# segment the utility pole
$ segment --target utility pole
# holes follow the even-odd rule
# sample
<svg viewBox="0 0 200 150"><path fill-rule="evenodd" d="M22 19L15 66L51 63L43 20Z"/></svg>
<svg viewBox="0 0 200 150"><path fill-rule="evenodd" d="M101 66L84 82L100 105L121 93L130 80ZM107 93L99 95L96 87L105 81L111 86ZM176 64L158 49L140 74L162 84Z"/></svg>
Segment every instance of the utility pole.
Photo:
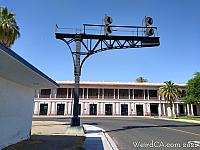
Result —
<svg viewBox="0 0 200 150"><path fill-rule="evenodd" d="M81 30L81 33L67 33L59 32L59 30L68 29L70 28L59 28L56 24L56 39L59 39L65 42L69 48L72 55L74 67L74 76L75 80L74 87L74 95L73 116L71 119L71 126L80 126L79 109L79 91L81 71L83 65L87 58L94 54L105 51L115 49L137 48L148 47L154 47L160 45L159 36L154 32L157 31L157 27L152 27L153 21L151 17L145 17L145 26L117 26L111 25L113 19L109 16L104 17L105 25L87 24L83 24L83 30ZM121 35L115 34L117 35L110 35L114 32L122 33L120 31L125 31L132 34L130 35ZM94 31L95 30L99 33L102 27L104 27L104 34L101 34L89 33L90 30ZM75 50L72 50L71 45L75 43ZM83 46L84 50L81 50L81 45ZM96 29L90 29L94 27Z"/></svg>

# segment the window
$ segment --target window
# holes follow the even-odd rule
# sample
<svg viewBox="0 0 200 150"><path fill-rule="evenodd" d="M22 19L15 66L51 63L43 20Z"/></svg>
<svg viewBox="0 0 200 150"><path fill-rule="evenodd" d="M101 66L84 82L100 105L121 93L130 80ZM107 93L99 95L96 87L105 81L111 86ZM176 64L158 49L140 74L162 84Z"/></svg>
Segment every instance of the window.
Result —
<svg viewBox="0 0 200 150"><path fill-rule="evenodd" d="M51 90L52 89L42 89L40 94L40 98L50 98Z"/></svg>
<svg viewBox="0 0 200 150"><path fill-rule="evenodd" d="M91 98L98 98L98 89L88 89L88 97Z"/></svg>
<svg viewBox="0 0 200 150"><path fill-rule="evenodd" d="M57 92L56 98L66 98L67 96L67 89L65 88L59 88L58 87Z"/></svg>
<svg viewBox="0 0 200 150"><path fill-rule="evenodd" d="M158 98L157 91L158 90L149 90L149 98L152 99L157 99Z"/></svg>
<svg viewBox="0 0 200 150"><path fill-rule="evenodd" d="M144 99L144 90L138 89L134 89L134 99Z"/></svg>
<svg viewBox="0 0 200 150"><path fill-rule="evenodd" d="M120 89L119 92L119 98L122 99L128 99L129 97L129 90L127 89Z"/></svg>
<svg viewBox="0 0 200 150"><path fill-rule="evenodd" d="M104 89L104 98L114 98L114 89Z"/></svg>

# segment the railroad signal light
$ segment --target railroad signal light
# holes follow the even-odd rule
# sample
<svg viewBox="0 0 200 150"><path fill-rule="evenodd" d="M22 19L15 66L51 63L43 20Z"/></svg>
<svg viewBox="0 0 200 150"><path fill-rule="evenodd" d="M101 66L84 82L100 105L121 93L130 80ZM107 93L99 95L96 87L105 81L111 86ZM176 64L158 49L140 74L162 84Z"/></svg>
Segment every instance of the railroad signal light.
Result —
<svg viewBox="0 0 200 150"><path fill-rule="evenodd" d="M150 26L153 24L153 19L151 17L147 17L145 16L144 20L144 24L146 28L145 29L144 33L146 36L150 36L154 35L154 29L149 27ZM148 28L147 29L147 27L148 27Z"/></svg>
<svg viewBox="0 0 200 150"><path fill-rule="evenodd" d="M145 31L145 35L150 36L154 35L154 29L150 28L147 28Z"/></svg>
<svg viewBox="0 0 200 150"><path fill-rule="evenodd" d="M113 22L112 17L109 16L105 16L104 21L105 25L113 24L111 23Z"/></svg>
<svg viewBox="0 0 200 150"><path fill-rule="evenodd" d="M111 34L112 32L112 27L109 25L112 24L113 20L112 17L108 16L105 16L104 21L105 25L104 26L104 34L107 35Z"/></svg>
<svg viewBox="0 0 200 150"><path fill-rule="evenodd" d="M151 26L153 23L153 19L151 17L147 17L145 16L144 22L146 27L149 26Z"/></svg>

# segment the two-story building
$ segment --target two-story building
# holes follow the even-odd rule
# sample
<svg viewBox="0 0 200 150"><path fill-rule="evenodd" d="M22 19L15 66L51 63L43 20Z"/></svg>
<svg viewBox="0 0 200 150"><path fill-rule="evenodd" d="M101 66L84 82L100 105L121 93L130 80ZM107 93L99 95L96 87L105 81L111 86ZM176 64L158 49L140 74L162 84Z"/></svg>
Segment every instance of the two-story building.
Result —
<svg viewBox="0 0 200 150"><path fill-rule="evenodd" d="M82 81L80 84L80 89L79 114L82 116L121 116L170 116L171 111L168 103L164 99L158 92L159 87L163 85L162 83L152 83L118 82L96 82ZM46 89L36 90L35 95L35 100L34 115L58 115L71 116L73 107L73 93L74 81L57 81L60 87L56 89ZM173 114L180 115L187 115L191 116L195 115L200 115L200 105L193 105L189 104L185 105L181 100L182 99L177 99L173 105ZM185 84L177 84L182 90L183 92L182 97L185 93L184 90L186 86Z"/></svg>

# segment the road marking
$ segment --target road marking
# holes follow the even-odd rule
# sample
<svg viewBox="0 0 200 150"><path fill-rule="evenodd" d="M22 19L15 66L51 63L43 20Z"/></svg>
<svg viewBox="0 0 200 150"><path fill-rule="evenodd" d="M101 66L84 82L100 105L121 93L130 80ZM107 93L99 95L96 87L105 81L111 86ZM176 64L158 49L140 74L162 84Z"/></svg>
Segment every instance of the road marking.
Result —
<svg viewBox="0 0 200 150"><path fill-rule="evenodd" d="M190 134L197 136L200 136L200 134L198 134L191 132L181 130L167 127L162 127L170 130L173 130L185 133Z"/></svg>

